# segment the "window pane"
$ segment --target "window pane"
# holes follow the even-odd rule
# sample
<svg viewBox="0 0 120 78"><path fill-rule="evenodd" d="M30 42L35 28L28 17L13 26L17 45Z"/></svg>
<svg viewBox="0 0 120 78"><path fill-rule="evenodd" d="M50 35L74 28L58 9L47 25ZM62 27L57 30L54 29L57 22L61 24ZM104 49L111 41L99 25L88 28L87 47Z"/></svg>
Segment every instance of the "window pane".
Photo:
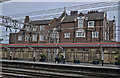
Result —
<svg viewBox="0 0 120 78"><path fill-rule="evenodd" d="M84 19L79 19L78 22L78 27L80 27L78 28L83 27Z"/></svg>
<svg viewBox="0 0 120 78"><path fill-rule="evenodd" d="M98 32L92 32L92 36L93 38L97 38L98 36Z"/></svg>
<svg viewBox="0 0 120 78"><path fill-rule="evenodd" d="M18 36L18 40L21 41L22 40L22 36Z"/></svg>
<svg viewBox="0 0 120 78"><path fill-rule="evenodd" d="M66 38L70 38L70 33L64 33L64 37Z"/></svg>
<svg viewBox="0 0 120 78"><path fill-rule="evenodd" d="M76 37L85 37L85 32L76 32Z"/></svg>
<svg viewBox="0 0 120 78"><path fill-rule="evenodd" d="M94 25L94 21L89 21L88 23L88 27L93 27Z"/></svg>
<svg viewBox="0 0 120 78"><path fill-rule="evenodd" d="M29 41L29 35L25 35L25 41Z"/></svg>
<svg viewBox="0 0 120 78"><path fill-rule="evenodd" d="M39 41L44 41L44 36L43 35L39 35Z"/></svg>
<svg viewBox="0 0 120 78"><path fill-rule="evenodd" d="M37 41L37 35L33 35L32 37L32 41Z"/></svg>

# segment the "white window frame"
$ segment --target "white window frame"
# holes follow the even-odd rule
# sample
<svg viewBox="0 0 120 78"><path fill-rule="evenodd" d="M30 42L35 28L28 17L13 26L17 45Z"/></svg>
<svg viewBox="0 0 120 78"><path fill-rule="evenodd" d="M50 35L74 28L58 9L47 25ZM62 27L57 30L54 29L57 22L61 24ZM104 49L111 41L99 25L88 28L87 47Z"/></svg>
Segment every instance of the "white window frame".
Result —
<svg viewBox="0 0 120 78"><path fill-rule="evenodd" d="M22 35L18 35L18 41L22 41Z"/></svg>
<svg viewBox="0 0 120 78"><path fill-rule="evenodd" d="M25 35L25 41L29 41L29 35Z"/></svg>
<svg viewBox="0 0 120 78"><path fill-rule="evenodd" d="M33 35L32 36L32 41L37 41L37 35L35 34Z"/></svg>
<svg viewBox="0 0 120 78"><path fill-rule="evenodd" d="M85 32L81 32L83 31L79 32L76 32L76 37L85 37L85 36ZM80 33L84 34L84 35L79 35L79 33Z"/></svg>
<svg viewBox="0 0 120 78"><path fill-rule="evenodd" d="M88 26L89 28L92 27L94 27L94 22L95 21L88 21ZM90 23L93 23L93 25L91 27L90 25Z"/></svg>
<svg viewBox="0 0 120 78"><path fill-rule="evenodd" d="M64 33L64 38L70 38L70 33Z"/></svg>
<svg viewBox="0 0 120 78"><path fill-rule="evenodd" d="M79 17L77 18L78 20L78 28L83 28L84 24L84 18L85 17ZM80 21L81 19L83 22L81 23L79 23ZM81 27L80 25L81 24Z"/></svg>
<svg viewBox="0 0 120 78"><path fill-rule="evenodd" d="M76 37L85 37L85 32L84 29L78 29L76 32ZM83 33L84 35L79 35L79 33Z"/></svg>
<svg viewBox="0 0 120 78"><path fill-rule="evenodd" d="M92 38L98 38L99 32L97 31L93 32L92 33Z"/></svg>
<svg viewBox="0 0 120 78"><path fill-rule="evenodd" d="M39 35L39 41L44 41L44 36L43 35Z"/></svg>

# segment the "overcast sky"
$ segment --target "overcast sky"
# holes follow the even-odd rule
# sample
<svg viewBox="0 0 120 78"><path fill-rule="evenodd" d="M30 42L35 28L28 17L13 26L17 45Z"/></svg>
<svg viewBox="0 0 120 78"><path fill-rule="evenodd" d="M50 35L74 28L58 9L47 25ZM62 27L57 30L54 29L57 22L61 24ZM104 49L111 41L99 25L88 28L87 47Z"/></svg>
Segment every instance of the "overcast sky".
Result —
<svg viewBox="0 0 120 78"><path fill-rule="evenodd" d="M36 1L39 1L37 0L33 0L35 1L34 2L32 0L31 0L32 2L16 2L13 0L9 2L2 3L2 15L6 15L7 17L7 15L16 14L30 12L43 10L47 10L51 9L60 8L66 7L79 5L88 3L92 3L90 2L35 2ZM119 17L118 16L116 11L110 11L112 12L108 12L108 15L109 19L113 19L113 16ZM4 43L8 43L8 41L6 42L5 40ZM15 0L18 1L23 1L21 0ZM2 29L5 31L5 28ZM107 1L107 0L103 0L103 1ZM109 0L109 1L113 1L111 0ZM23 0L26 1L28 0ZM116 19L117 21L117 18Z"/></svg>

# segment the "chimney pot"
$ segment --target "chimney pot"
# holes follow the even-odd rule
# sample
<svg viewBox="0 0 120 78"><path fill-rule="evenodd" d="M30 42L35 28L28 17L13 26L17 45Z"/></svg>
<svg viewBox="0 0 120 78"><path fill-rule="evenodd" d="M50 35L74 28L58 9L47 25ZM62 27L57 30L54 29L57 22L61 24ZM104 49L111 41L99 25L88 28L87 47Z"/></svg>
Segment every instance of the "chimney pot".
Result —
<svg viewBox="0 0 120 78"><path fill-rule="evenodd" d="M71 11L71 13L69 14L74 15L78 15L78 11Z"/></svg>

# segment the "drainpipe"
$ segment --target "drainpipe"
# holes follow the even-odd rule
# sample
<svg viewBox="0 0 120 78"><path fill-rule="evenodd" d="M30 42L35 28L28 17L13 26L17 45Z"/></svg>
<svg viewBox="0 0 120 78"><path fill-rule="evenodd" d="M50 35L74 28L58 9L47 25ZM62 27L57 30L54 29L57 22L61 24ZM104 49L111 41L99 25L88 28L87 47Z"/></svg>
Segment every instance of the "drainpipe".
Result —
<svg viewBox="0 0 120 78"><path fill-rule="evenodd" d="M73 43L75 43L75 37L76 39L75 35L76 36L75 30L75 26L77 19L75 17L74 22L74 32Z"/></svg>

